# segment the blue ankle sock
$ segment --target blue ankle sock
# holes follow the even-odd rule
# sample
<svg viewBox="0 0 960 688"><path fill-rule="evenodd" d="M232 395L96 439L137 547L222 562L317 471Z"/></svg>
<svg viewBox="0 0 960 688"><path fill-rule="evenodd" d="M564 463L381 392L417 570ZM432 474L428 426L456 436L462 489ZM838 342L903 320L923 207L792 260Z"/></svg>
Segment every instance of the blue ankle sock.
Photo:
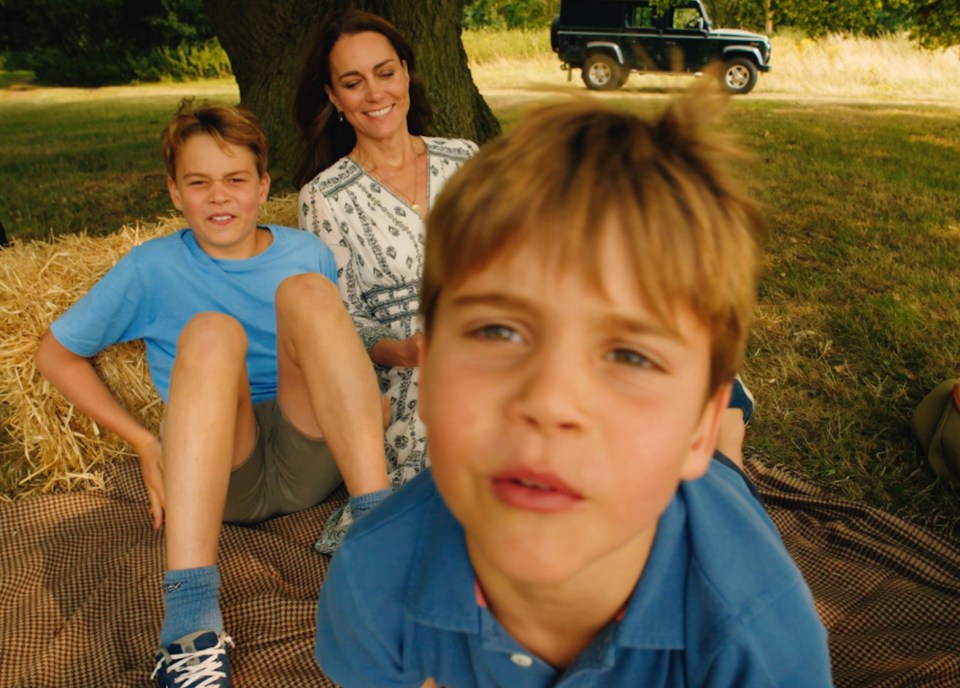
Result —
<svg viewBox="0 0 960 688"><path fill-rule="evenodd" d="M160 647L165 647L187 634L199 630L212 630L219 634L223 633L223 622L218 600L220 577L216 566L164 571L163 594L165 613L160 632Z"/></svg>

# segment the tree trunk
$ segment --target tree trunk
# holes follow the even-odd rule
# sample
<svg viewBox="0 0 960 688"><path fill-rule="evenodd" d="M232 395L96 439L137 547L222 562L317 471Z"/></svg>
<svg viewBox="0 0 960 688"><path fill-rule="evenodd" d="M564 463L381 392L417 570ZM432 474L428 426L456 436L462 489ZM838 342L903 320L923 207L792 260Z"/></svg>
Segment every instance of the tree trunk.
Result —
<svg viewBox="0 0 960 688"><path fill-rule="evenodd" d="M764 0L764 33L769 36L773 33L773 17L771 0Z"/></svg>
<svg viewBox="0 0 960 688"><path fill-rule="evenodd" d="M202 0L222 46L229 57L240 91L241 101L262 119L270 144L270 168L275 190L288 190L298 158L299 134L292 119L292 105L300 61L316 29L333 11L349 6L374 12L392 21L411 43L417 58L417 68L425 82L434 112L432 134L461 137L483 142L499 132L499 124L473 83L460 37L463 0L368 0L364 1L332 0Z"/></svg>

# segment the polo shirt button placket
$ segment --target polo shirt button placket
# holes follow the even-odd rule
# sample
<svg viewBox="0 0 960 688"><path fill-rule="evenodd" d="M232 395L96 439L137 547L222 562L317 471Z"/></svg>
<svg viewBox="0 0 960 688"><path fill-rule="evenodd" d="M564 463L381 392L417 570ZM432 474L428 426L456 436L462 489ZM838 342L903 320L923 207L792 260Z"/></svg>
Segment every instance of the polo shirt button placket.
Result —
<svg viewBox="0 0 960 688"><path fill-rule="evenodd" d="M530 656L523 654L519 653L515 653L510 656L511 662L515 665L522 668L530 668L533 664L533 660Z"/></svg>

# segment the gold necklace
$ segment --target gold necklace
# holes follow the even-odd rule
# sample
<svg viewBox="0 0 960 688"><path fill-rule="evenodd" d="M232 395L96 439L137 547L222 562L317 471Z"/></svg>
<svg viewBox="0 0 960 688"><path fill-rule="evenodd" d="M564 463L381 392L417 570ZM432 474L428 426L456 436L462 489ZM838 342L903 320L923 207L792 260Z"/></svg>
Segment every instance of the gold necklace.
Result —
<svg viewBox="0 0 960 688"><path fill-rule="evenodd" d="M398 187L386 181L383 176L375 171L376 168L369 168L360 161L358 157L354 158L355 162L371 177L398 197L403 201L417 214L421 214L421 209L418 203L420 168L419 159L422 155L425 155L425 150L424 153L415 153L414 160L414 189L412 198L401 192Z"/></svg>

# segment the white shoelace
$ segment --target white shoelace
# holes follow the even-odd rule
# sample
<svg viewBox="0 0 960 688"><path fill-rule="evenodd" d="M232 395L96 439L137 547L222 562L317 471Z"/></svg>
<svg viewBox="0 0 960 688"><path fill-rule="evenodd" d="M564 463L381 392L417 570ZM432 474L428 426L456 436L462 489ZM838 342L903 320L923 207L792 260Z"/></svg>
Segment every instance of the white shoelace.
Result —
<svg viewBox="0 0 960 688"><path fill-rule="evenodd" d="M223 657L226 653L225 644L234 647L233 639L228 636L223 636L216 646L203 650L168 655L170 663L167 669L167 674L178 674L173 681L175 685L185 688L216 688L217 684L213 682L226 678L226 673L223 669ZM155 678L164 662L162 657L158 662L151 678Z"/></svg>

